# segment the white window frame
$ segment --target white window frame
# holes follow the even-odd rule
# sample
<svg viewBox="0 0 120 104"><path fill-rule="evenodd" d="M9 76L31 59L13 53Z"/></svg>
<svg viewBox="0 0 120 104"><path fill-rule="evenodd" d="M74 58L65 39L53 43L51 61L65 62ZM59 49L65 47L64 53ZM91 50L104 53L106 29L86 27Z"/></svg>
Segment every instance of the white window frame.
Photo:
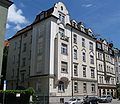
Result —
<svg viewBox="0 0 120 104"><path fill-rule="evenodd" d="M63 61L61 61L61 72L63 73L67 73L68 69L68 63Z"/></svg>
<svg viewBox="0 0 120 104"><path fill-rule="evenodd" d="M61 43L61 54L66 55L68 54L68 48L67 44Z"/></svg>

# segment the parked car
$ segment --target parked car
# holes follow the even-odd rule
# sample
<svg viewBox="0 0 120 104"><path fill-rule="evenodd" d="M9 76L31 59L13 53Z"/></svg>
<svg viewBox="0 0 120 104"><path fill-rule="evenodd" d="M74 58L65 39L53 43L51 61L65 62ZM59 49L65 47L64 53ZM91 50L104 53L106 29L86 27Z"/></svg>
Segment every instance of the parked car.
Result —
<svg viewBox="0 0 120 104"><path fill-rule="evenodd" d="M99 99L97 98L99 97L86 97L85 99L84 97L83 104L98 104Z"/></svg>
<svg viewBox="0 0 120 104"><path fill-rule="evenodd" d="M83 104L83 99L75 98L71 98L69 101L64 103L65 104Z"/></svg>
<svg viewBox="0 0 120 104"><path fill-rule="evenodd" d="M99 102L103 103L102 102L108 103L111 102L113 98L112 97L111 95L104 95L100 97Z"/></svg>

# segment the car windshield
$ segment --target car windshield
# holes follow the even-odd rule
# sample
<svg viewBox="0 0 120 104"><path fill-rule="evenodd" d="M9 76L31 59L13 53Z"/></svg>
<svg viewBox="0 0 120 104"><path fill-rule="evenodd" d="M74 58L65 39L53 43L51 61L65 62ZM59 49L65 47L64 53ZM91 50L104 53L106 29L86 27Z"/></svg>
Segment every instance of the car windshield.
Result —
<svg viewBox="0 0 120 104"><path fill-rule="evenodd" d="M74 99L70 99L69 101L75 101L77 99L72 98Z"/></svg>
<svg viewBox="0 0 120 104"><path fill-rule="evenodd" d="M106 98L106 96L101 96L101 98Z"/></svg>

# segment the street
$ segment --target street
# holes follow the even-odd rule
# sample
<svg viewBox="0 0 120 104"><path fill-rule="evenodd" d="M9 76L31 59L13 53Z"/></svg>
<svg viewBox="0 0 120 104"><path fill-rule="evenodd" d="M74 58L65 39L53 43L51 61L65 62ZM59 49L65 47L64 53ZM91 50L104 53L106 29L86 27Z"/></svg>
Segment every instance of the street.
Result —
<svg viewBox="0 0 120 104"><path fill-rule="evenodd" d="M118 99L113 99L111 103L98 103L101 104L120 104L120 99L118 102Z"/></svg>

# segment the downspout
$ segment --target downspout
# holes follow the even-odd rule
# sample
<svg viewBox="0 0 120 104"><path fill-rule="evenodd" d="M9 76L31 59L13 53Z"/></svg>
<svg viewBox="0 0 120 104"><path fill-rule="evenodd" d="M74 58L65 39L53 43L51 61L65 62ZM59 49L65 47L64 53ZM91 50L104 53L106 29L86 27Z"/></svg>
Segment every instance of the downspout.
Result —
<svg viewBox="0 0 120 104"><path fill-rule="evenodd" d="M71 85L72 89L72 99L74 95L73 92L74 88L73 90L73 51L72 46L73 48L72 43L72 26L71 29L71 80L72 84L71 82L72 86Z"/></svg>
<svg viewBox="0 0 120 104"><path fill-rule="evenodd" d="M22 35L20 35L20 44L19 53L18 58L19 56L18 62L17 75L17 76L16 89L18 89L19 83L19 75L20 65L21 53L21 49L22 39Z"/></svg>

